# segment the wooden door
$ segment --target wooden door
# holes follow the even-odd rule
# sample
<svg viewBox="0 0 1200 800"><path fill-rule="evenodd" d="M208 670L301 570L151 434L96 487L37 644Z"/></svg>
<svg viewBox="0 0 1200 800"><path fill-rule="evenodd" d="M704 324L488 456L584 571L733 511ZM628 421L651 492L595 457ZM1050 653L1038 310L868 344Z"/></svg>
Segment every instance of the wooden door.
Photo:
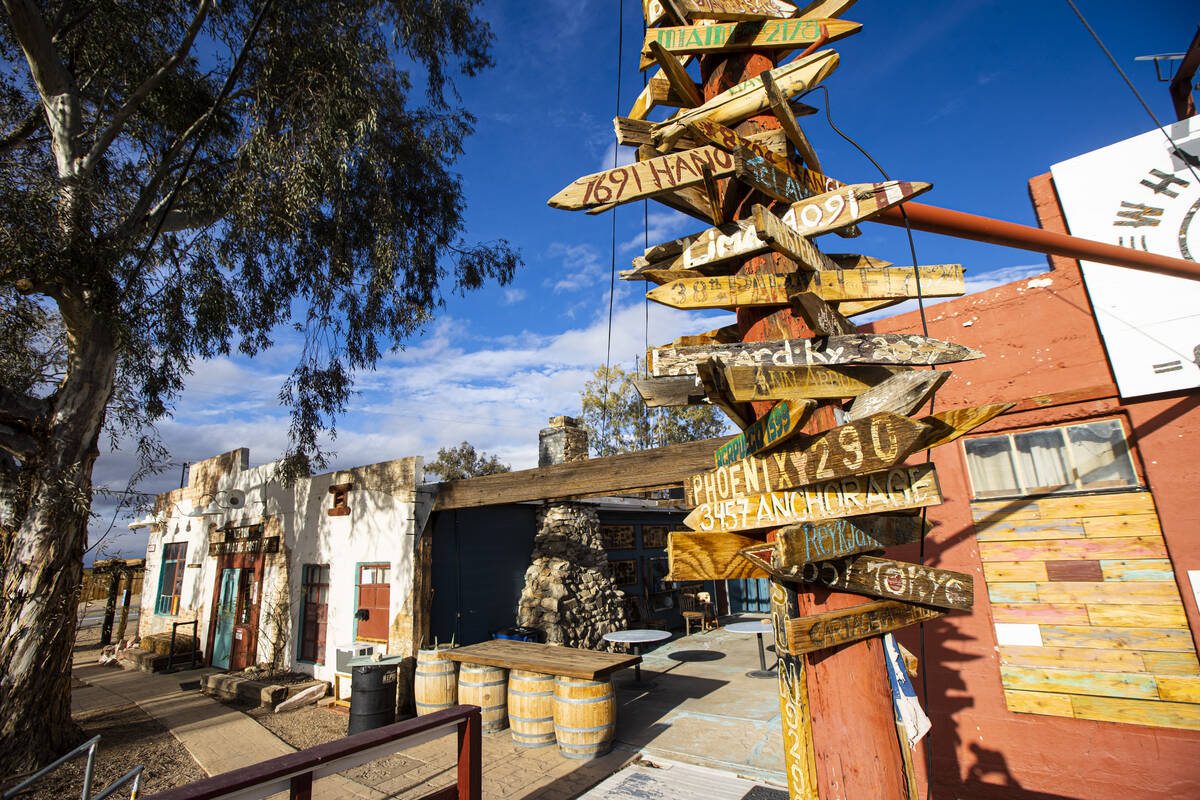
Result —
<svg viewBox="0 0 1200 800"><path fill-rule="evenodd" d="M257 564L252 568L242 568L238 577L237 604L233 628L233 637L229 669L233 671L241 670L255 663L257 652L257 641L259 609L259 591L261 583L261 565Z"/></svg>
<svg viewBox="0 0 1200 800"><path fill-rule="evenodd" d="M359 565L358 574L358 601L356 613L356 640L386 643L388 635L388 623L390 611L390 565L385 563Z"/></svg>
<svg viewBox="0 0 1200 800"><path fill-rule="evenodd" d="M239 578L242 569L221 569L213 627L211 666L229 670L234 632L234 624L237 608Z"/></svg>

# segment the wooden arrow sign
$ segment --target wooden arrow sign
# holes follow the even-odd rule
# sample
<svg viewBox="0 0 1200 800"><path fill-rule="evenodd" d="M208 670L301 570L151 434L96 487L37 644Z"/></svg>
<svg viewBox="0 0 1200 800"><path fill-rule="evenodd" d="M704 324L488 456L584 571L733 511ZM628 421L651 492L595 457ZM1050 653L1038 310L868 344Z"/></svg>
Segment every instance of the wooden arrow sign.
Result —
<svg viewBox="0 0 1200 800"><path fill-rule="evenodd" d="M782 527L775 535L777 565L792 579L807 564L868 552L919 541L930 526L918 515L880 515L869 517L842 518L813 523L804 523Z"/></svg>
<svg viewBox="0 0 1200 800"><path fill-rule="evenodd" d="M803 235L809 237L837 229L849 224L867 219L894 206L909 200L931 189L933 184L922 182L890 181L881 183L863 184L852 184L819 196L795 202L785 216L789 225Z"/></svg>
<svg viewBox="0 0 1200 800"><path fill-rule="evenodd" d="M803 582L820 584L834 589L875 597L934 606L954 610L970 610L973 605L973 578L969 574L865 555L859 555L844 559L805 564L798 572L798 579Z"/></svg>
<svg viewBox="0 0 1200 800"><path fill-rule="evenodd" d="M859 515L890 512L939 504L942 500L933 464L922 464L915 466L903 466L882 472L851 476L798 489L751 495L713 503L700 504L689 513L683 522L687 527L704 532L738 532Z"/></svg>
<svg viewBox="0 0 1200 800"><path fill-rule="evenodd" d="M715 357L728 367L785 366L888 365L912 365L917 366L957 362L980 358L983 354L971 348L913 334L851 334L814 338L709 344L691 347L664 346L647 350L648 370L655 377L695 374L695 363Z"/></svg>
<svg viewBox="0 0 1200 800"><path fill-rule="evenodd" d="M735 163L735 174L738 179L755 189L778 201L793 203L806 198L809 194L801 182L780 170L767 160L739 147L734 153Z"/></svg>
<svg viewBox="0 0 1200 800"><path fill-rule="evenodd" d="M794 16L797 10L795 6L782 0L674 0L676 6L688 21L706 19L726 21L733 20L757 20L771 18L785 18Z"/></svg>
<svg viewBox="0 0 1200 800"><path fill-rule="evenodd" d="M921 422L932 423L941 423L945 426L939 435L931 435L928 440L921 443L917 450L930 449L951 442L981 426L992 419L1008 411L1016 403L1001 403L945 410L923 418Z"/></svg>
<svg viewBox="0 0 1200 800"><path fill-rule="evenodd" d="M909 268L822 269L818 271L782 274L760 273L749 275L706 275L712 267L711 262L696 259L703 262L689 269L636 269L620 273L622 278L648 280L660 284L660 289L648 292L648 298L667 306L690 309L785 306L794 292L810 291L830 303L873 299L881 297L900 299L916 296L915 274L920 273L922 294L926 297L959 296L965 292L960 265L921 266L915 271ZM700 246L711 243L705 239ZM714 248L720 243L712 241Z"/></svg>
<svg viewBox="0 0 1200 800"><path fill-rule="evenodd" d="M881 600L853 607L806 617L790 619L786 623L786 641L789 654L798 655L857 641L943 616L947 611L895 601Z"/></svg>
<svg viewBox="0 0 1200 800"><path fill-rule="evenodd" d="M751 402L799 398L828 399L855 397L876 384L901 371L908 371L907 367L861 366L803 366L799 367L777 366L733 366L725 368L733 400L740 402ZM657 380L679 380L678 377Z"/></svg>
<svg viewBox="0 0 1200 800"><path fill-rule="evenodd" d="M684 134L688 123L706 118L723 125L737 124L769 107L769 103L760 78L756 76L717 95L699 107L683 111L656 127L654 137L660 153L668 150L679 137ZM816 86L837 68L839 57L834 50L821 50L770 71L781 92L789 97Z"/></svg>
<svg viewBox="0 0 1200 800"><path fill-rule="evenodd" d="M669 574L666 580L677 581L700 580L732 580L768 577L765 572L737 555L740 548L754 545L758 541L748 537L725 533L700 533L692 531L673 531L668 534L668 556Z"/></svg>
<svg viewBox="0 0 1200 800"><path fill-rule="evenodd" d="M729 465L782 443L799 430L804 424L815 405L815 400L785 400L777 403L767 415L759 419L744 430L742 434L718 448L714 454L715 466L719 467Z"/></svg>
<svg viewBox="0 0 1200 800"><path fill-rule="evenodd" d="M877 385L855 398L847 414L847 419L851 421L864 418L878 412L885 411L906 416L914 412L927 402L929 398L952 374L948 371L913 371L896 375Z"/></svg>
<svg viewBox="0 0 1200 800"><path fill-rule="evenodd" d="M797 292L790 296L790 306L794 315L802 319L815 335L823 337L855 335L859 329L855 324L814 293L810 292Z"/></svg>
<svg viewBox="0 0 1200 800"><path fill-rule="evenodd" d="M674 406L705 406L710 405L707 394L696 375L681 375L677 377L665 378L634 378L633 385L640 395L647 408L660 408Z"/></svg>
<svg viewBox="0 0 1200 800"><path fill-rule="evenodd" d="M798 436L762 456L753 456L694 475L683 482L686 505L712 504L754 494L768 493L867 472L875 472L893 467L909 456L928 433L929 426L906 417L884 413L814 434Z"/></svg>
<svg viewBox="0 0 1200 800"><path fill-rule="evenodd" d="M826 256L834 261L840 269L883 268L893 266L892 262L860 254L838 254L830 253ZM827 191L837 187L830 186Z"/></svg>
<svg viewBox="0 0 1200 800"><path fill-rule="evenodd" d="M551 207L571 210L588 209L622 204L656 196L703 183L702 168L708 166L716 177L729 176L733 171L733 156L721 149L711 145L677 153L672 153L645 161L581 177L562 189L547 202Z"/></svg>
<svg viewBox="0 0 1200 800"><path fill-rule="evenodd" d="M754 228L757 236L763 243L793 261L801 268L816 271L823 270L830 271L837 270L837 265L822 253L803 236L790 227L783 221L772 214L762 205L755 205L753 209Z"/></svg>
<svg viewBox="0 0 1200 800"><path fill-rule="evenodd" d="M640 67L643 71L655 63L650 53L651 42L656 43L668 52L677 55L702 55L749 50L803 49L821 38L823 25L828 34L827 42L833 42L861 31L861 24L843 20L807 18L774 20L755 22L736 22L689 26L652 28L646 31Z"/></svg>

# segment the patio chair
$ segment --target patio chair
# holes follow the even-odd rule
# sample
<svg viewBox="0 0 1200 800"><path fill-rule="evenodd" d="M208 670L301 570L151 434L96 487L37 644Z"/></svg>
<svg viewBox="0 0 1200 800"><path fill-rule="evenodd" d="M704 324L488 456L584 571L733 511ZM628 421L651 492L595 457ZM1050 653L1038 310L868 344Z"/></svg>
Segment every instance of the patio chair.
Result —
<svg viewBox="0 0 1200 800"><path fill-rule="evenodd" d="M680 593L679 598L680 608L685 624L685 635L690 635L690 625L694 622L699 623L701 631L716 627L716 621L711 612L711 604L701 604L695 594L687 593Z"/></svg>

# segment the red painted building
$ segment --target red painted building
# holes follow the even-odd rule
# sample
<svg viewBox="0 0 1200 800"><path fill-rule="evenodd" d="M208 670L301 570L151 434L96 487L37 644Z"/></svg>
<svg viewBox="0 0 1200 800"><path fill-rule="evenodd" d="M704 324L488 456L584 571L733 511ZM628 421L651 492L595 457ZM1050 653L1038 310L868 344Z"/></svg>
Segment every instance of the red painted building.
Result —
<svg viewBox="0 0 1200 800"><path fill-rule="evenodd" d="M1200 570L1200 391L1194 390L1123 400L1118 391L1077 261L1054 257L1045 274L926 308L930 336L978 348L988 357L954 366L953 376L936 395L937 409L1008 401L1020 404L963 440L933 451L945 502L928 513L936 525L924 544L923 563L973 574L976 583L975 610L926 623L923 649L916 628L900 637L921 659L922 678L927 684L935 798L1081 798L1200 797L1200 670L1196 653L1200 616L1189 570ZM1044 229L1067 232L1049 174L1030 181L1032 199ZM867 326L878 332L921 332L921 319L915 311ZM915 544L893 554L909 561L920 557Z"/></svg>

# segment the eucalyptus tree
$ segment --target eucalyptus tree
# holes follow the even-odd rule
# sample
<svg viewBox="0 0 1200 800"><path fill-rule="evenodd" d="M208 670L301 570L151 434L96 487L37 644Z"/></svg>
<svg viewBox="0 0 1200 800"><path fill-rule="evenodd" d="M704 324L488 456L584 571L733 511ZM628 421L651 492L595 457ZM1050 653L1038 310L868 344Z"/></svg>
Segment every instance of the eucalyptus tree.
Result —
<svg viewBox="0 0 1200 800"><path fill-rule="evenodd" d="M18 324L36 335L0 359L0 443L5 499L0 616L0 761L10 772L43 760L78 736L69 716L69 666L98 438L118 420L137 431L168 414L195 360L235 352L255 356L283 333L304 341L279 397L291 412L291 443L284 462L292 475L321 463L320 437L350 397L354 374L421 329L449 289L465 291L510 279L520 260L506 242L465 241L463 190L453 167L474 124L452 83L491 66L491 34L470 0L218 0L3 0L8 23L0 26L0 296L0 327ZM27 378L47 363L57 371L52 384Z"/></svg>

